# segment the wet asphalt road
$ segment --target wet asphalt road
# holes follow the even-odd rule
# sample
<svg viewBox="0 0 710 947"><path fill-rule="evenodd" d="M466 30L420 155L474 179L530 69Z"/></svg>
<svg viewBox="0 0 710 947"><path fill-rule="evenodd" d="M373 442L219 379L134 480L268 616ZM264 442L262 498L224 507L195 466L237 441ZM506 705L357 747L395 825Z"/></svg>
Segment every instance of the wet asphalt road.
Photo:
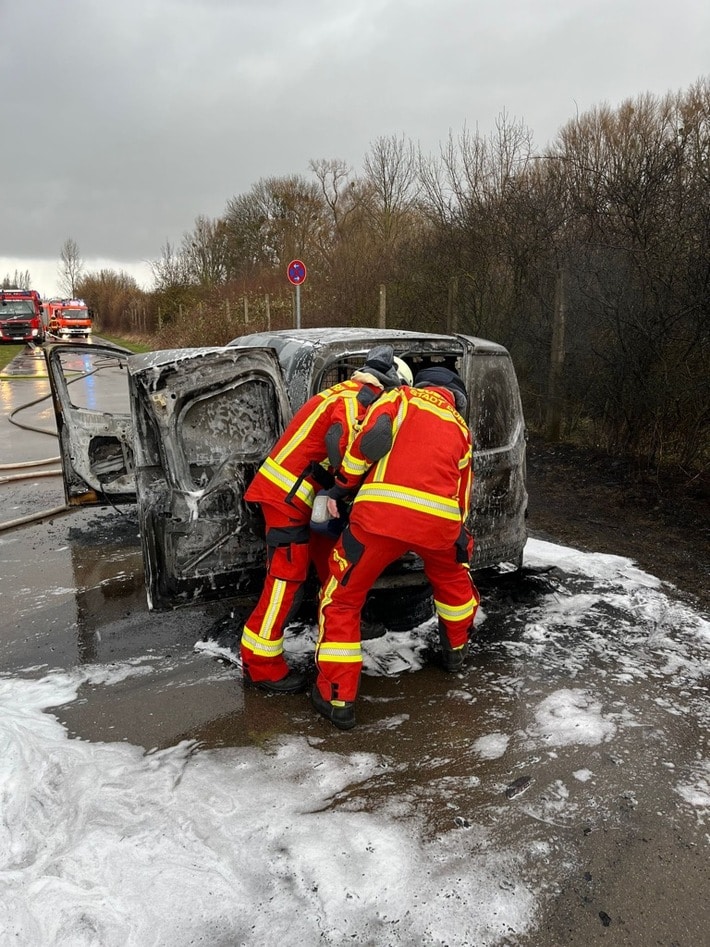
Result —
<svg viewBox="0 0 710 947"><path fill-rule="evenodd" d="M545 569L530 569L521 580L503 576L480 582L483 619L473 656L462 676L446 677L426 649L415 672L388 675L384 658L377 674L364 677L356 731L342 735L313 714L304 695L272 699L243 687L237 668L194 646L221 633L220 645L234 647L236 630L228 602L161 615L147 611L135 507L82 510L0 534L0 570L3 606L0 621L0 660L3 673L38 677L53 669L131 661L146 672L110 686L86 685L79 700L54 711L72 735L86 740L125 741L151 749L194 738L207 747L261 745L275 735L300 733L321 742L325 751L378 753L390 759L389 778L355 787L346 804L374 808L403 796L415 799L432 835L482 826L493 842L520 854L520 877L500 884L520 884L537 893L540 907L535 930L500 942L523 945L654 945L698 947L707 943L710 918L707 806L685 803L677 788L695 774L695 787L710 787L708 765L707 651L685 606L651 587L622 591L616 578L583 577L559 563ZM15 428L7 422L10 411L48 391L37 362L37 379L0 380L1 464L56 456L53 437ZM598 742L549 741L539 729L539 707L559 693L583 695L591 715L609 729ZM64 503L60 479L41 478L2 484L2 521ZM471 749L476 740L491 733L508 737L506 753L486 755ZM20 420L52 429L49 400L21 413ZM296 648L297 659L308 665L308 648ZM425 626L420 633L428 641L434 628Z"/></svg>

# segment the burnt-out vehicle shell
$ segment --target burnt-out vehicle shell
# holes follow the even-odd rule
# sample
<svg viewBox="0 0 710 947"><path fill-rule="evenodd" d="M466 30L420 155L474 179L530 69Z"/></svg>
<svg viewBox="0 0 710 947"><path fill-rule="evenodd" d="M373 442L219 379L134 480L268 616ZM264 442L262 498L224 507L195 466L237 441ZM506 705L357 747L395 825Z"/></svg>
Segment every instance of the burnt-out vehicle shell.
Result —
<svg viewBox="0 0 710 947"><path fill-rule="evenodd" d="M259 333L237 338L230 345L272 346L278 354L294 412L316 392L348 377L361 365L369 349L376 344L391 343L396 354L407 362L414 373L431 365L444 365L458 372L464 380L469 395L466 419L471 429L474 446L474 478L469 525L476 539L472 567L477 570L504 563L521 564L526 538L527 493L526 488L526 432L517 379L511 357L503 346L483 339L462 335L441 335L398 330L350 328L331 328Z"/></svg>
<svg viewBox="0 0 710 947"><path fill-rule="evenodd" d="M463 378L469 394L467 418L474 440L474 482L469 525L475 537L473 570L506 564L520 566L526 539L525 428L516 377L509 353L500 345L473 337L358 328L326 328L258 333L237 338L224 347L169 350L137 355L111 347L91 346L93 358L109 367L84 373L93 381L105 371L126 371L129 411L104 413L91 404L76 404L70 389L72 357L88 358L84 345L77 354L71 346L51 347L46 353L59 428L68 503L138 501L149 608L164 609L215 598L253 596L263 579L265 552L260 508L243 500L245 487L294 412L313 394L352 375L375 344L389 343L414 371L437 363L455 369ZM378 579L378 590L411 594L414 586L426 586L418 561L407 556Z"/></svg>
<svg viewBox="0 0 710 947"><path fill-rule="evenodd" d="M89 347L49 346L46 351L61 447L66 500L69 505L137 502L149 609L163 609L224 596L248 594L262 581L264 566L263 522L258 509L242 500L246 486L292 415L277 357L272 349L230 347L166 350L134 356L127 350L93 344ZM120 382L111 376L121 372Z"/></svg>

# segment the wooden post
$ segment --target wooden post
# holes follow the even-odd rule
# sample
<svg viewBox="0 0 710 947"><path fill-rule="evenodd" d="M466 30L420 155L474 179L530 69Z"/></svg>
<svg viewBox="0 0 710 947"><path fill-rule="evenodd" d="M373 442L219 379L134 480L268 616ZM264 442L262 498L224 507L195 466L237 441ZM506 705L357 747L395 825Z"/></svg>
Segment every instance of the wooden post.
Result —
<svg viewBox="0 0 710 947"><path fill-rule="evenodd" d="M265 301L266 321L267 331L271 331L271 325L270 302L270 298L268 292L265 296Z"/></svg>
<svg viewBox="0 0 710 947"><path fill-rule="evenodd" d="M567 276L564 262L558 268L556 282L555 303L554 307L546 411L546 427L547 437L551 440L556 441L560 440L562 417L562 411L561 382L564 364L565 348L565 330L567 299Z"/></svg>
<svg viewBox="0 0 710 947"><path fill-rule="evenodd" d="M458 330L458 287L459 285L458 276L451 276L448 285L447 316L446 330L448 334L455 334Z"/></svg>
<svg viewBox="0 0 710 947"><path fill-rule="evenodd" d="M386 297L387 296L386 289L386 284L382 283L379 289L379 306L378 327L383 329L386 328L386 306L387 302Z"/></svg>
<svg viewBox="0 0 710 947"><path fill-rule="evenodd" d="M249 322L248 301L248 297L245 295L243 299L244 309L244 320L246 326Z"/></svg>

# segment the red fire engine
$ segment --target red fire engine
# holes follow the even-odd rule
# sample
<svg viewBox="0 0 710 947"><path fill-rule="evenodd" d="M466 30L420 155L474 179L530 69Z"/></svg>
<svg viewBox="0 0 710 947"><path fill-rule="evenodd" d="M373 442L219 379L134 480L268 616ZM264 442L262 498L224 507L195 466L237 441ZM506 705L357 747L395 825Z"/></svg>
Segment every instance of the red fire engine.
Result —
<svg viewBox="0 0 710 947"><path fill-rule="evenodd" d="M93 313L82 299L55 299L45 300L45 319L48 332L61 338L76 337L87 337L91 334Z"/></svg>
<svg viewBox="0 0 710 947"><path fill-rule="evenodd" d="M28 342L41 343L44 339L45 332L42 319L43 313L43 306L39 292L35 290L12 288L0 289L0 343L19 343Z"/></svg>

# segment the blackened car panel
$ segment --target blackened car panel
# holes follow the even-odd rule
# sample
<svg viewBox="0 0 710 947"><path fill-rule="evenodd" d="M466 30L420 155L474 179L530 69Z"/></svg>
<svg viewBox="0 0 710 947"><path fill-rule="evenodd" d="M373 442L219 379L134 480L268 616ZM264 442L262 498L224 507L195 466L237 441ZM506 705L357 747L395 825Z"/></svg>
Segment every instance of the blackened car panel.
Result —
<svg viewBox="0 0 710 947"><path fill-rule="evenodd" d="M472 566L474 570L508 562L518 566L522 564L523 549L527 538L526 434L518 385L511 358L505 350L486 351L479 349L473 351L468 363L469 370L466 379L469 396L469 422L473 440L474 478L468 524L475 538Z"/></svg>
<svg viewBox="0 0 710 947"><path fill-rule="evenodd" d="M132 357L128 363L131 405L136 431L136 482L149 608L161 609L227 596L237 596L255 591L263 580L265 553L262 518L258 506L246 504L243 498L247 485L292 415L277 359L273 350L223 348L158 352Z"/></svg>
<svg viewBox="0 0 710 947"><path fill-rule="evenodd" d="M277 352L293 409L297 410L310 397L325 388L349 378L354 370L361 368L369 351L375 346L391 343L395 353L406 361L414 372L434 364L444 365L460 372L465 348L460 338L449 335L440 335L393 329L326 327L256 333L236 338L229 345L271 347Z"/></svg>
<svg viewBox="0 0 710 947"><path fill-rule="evenodd" d="M526 524L527 497L525 456L526 434L518 385L511 357L506 349L497 343L471 336L434 334L387 329L327 327L257 333L235 339L230 345L268 346L277 351L294 411L317 391L350 376L354 369L361 366L368 351L375 345L390 343L396 355L407 361L414 374L433 365L443 365L459 373L464 380L469 394L466 419L471 429L474 446L474 478L468 524L475 537L472 568L480 569L507 563L520 565L527 537ZM392 569L377 584L394 583L396 570Z"/></svg>
<svg viewBox="0 0 710 947"><path fill-rule="evenodd" d="M94 504L108 500L114 503L135 501L133 447L133 425L131 420L126 367L129 350L106 345L76 346L63 344L45 347L45 353L58 430L66 500L69 505Z"/></svg>
<svg viewBox="0 0 710 947"><path fill-rule="evenodd" d="M149 606L162 609L208 598L256 593L262 580L265 549L259 507L243 503L244 489L294 411L317 391L351 376L373 346L389 342L413 370L443 364L462 374L469 393L467 417L474 439L474 482L469 523L476 539L473 569L520 562L526 539L525 430L517 383L509 353L500 345L468 336L427 334L399 330L327 328L261 333L243 337L220 349L181 349L136 356L114 348L56 346L70 379L52 381L62 405L57 418L69 470L68 497L91 499L129 497L137 487ZM420 568L407 557L379 578L375 587L387 590L421 582ZM129 386L117 360L128 367ZM124 402L130 393L130 415ZM89 350L96 361L86 362Z"/></svg>

